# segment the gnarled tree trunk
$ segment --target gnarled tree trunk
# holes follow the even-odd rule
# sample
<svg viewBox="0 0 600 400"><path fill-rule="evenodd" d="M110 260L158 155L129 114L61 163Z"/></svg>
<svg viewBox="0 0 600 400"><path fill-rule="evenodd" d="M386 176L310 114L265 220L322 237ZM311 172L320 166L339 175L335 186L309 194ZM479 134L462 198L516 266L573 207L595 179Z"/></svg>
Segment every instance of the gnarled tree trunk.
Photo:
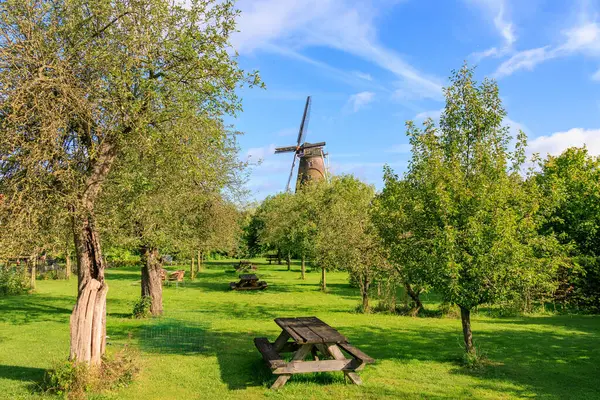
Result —
<svg viewBox="0 0 600 400"><path fill-rule="evenodd" d="M474 352L474 348L472 338L472 334L470 320L470 309L460 306L464 340L465 344L465 349L468 354Z"/></svg>
<svg viewBox="0 0 600 400"><path fill-rule="evenodd" d="M151 301L150 311L153 316L161 315L163 311L162 296L162 285L161 272L162 266L157 248L151 247L143 246L141 250L143 263L142 268L142 274L141 293L142 297L149 297ZM193 261L192 263L192 270L193 268Z"/></svg>
<svg viewBox="0 0 600 400"><path fill-rule="evenodd" d="M96 199L116 157L116 147L114 143L107 139L100 144L83 192L79 204L72 207L73 217L72 222L78 269L78 294L77 301L70 318L70 360L97 366L101 365L101 358L105 351L106 341L106 300L108 288L104 278L105 262L102 256L99 236L94 223L94 216L93 212Z"/></svg>
<svg viewBox="0 0 600 400"><path fill-rule="evenodd" d="M70 351L70 357L71 361L84 362L96 366L100 365L102 356L105 352L106 338L106 299L108 287L104 279L105 262L102 257L99 239L94 223L92 214L88 213L85 217L75 217L73 221L74 239L77 252L78 278L78 298L70 319L71 342Z"/></svg>

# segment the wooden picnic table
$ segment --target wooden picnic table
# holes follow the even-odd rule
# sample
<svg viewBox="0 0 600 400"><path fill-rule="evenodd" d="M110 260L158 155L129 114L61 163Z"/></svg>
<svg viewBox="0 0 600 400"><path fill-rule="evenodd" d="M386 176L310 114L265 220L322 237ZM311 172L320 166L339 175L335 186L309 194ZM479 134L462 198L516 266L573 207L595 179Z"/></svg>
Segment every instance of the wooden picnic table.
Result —
<svg viewBox="0 0 600 400"><path fill-rule="evenodd" d="M240 281L236 283L237 282L230 282L230 288L234 290L261 290L267 288L267 283L263 281L259 281L259 278L254 274L239 274Z"/></svg>
<svg viewBox="0 0 600 400"><path fill-rule="evenodd" d="M355 384L360 385L362 381L356 372L362 370L366 364L373 363L373 359L349 343L345 337L336 330L316 317L284 318L275 318L275 323L281 327L282 331L278 338L271 344L267 338L254 338L255 345L274 374L280 375L270 388L275 389L282 387L290 378L293 374L332 371L342 371ZM292 360L288 362L282 359L280 353L293 352ZM310 353L315 361L303 361ZM344 353L348 354L348 358Z"/></svg>

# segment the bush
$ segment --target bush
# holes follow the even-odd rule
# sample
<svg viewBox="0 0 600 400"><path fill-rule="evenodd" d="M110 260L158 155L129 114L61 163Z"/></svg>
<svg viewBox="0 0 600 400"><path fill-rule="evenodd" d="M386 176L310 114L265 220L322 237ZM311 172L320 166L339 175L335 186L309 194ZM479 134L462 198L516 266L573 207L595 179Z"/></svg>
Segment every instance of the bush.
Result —
<svg viewBox="0 0 600 400"><path fill-rule="evenodd" d="M10 268L4 267L0 269L0 295L11 295L22 294L28 292L30 287L30 283L26 268L22 267Z"/></svg>
<svg viewBox="0 0 600 400"><path fill-rule="evenodd" d="M151 304L151 296L143 296L138 299L134 305L132 313L132 318L148 318L151 314L150 310Z"/></svg>
<svg viewBox="0 0 600 400"><path fill-rule="evenodd" d="M47 393L61 395L69 399L85 399L88 392L100 392L126 386L131 383L139 371L138 354L126 345L122 350L113 354L107 354L103 357L101 369L90 368L87 364L68 361L64 361L57 364L50 370L46 372L42 386L43 390Z"/></svg>

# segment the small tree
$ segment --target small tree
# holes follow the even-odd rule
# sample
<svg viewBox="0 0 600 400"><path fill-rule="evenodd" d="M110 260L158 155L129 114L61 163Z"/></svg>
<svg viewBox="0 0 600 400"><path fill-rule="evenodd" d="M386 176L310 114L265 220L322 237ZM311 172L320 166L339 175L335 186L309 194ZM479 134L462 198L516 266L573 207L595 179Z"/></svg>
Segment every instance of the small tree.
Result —
<svg viewBox="0 0 600 400"><path fill-rule="evenodd" d="M361 308L363 312L369 312L370 308L369 299L369 291L378 269L383 269L387 263L387 259L374 226L370 217L371 206L374 195L374 188L360 181L352 176L347 175L333 178L332 182L326 186L320 199L322 212L319 219L317 236L315 246L316 260L321 268L327 268L347 270L353 279L357 282L361 293L362 303Z"/></svg>
<svg viewBox="0 0 600 400"><path fill-rule="evenodd" d="M446 301L460 306L465 348L468 353L474 352L470 317L472 309L484 303L494 303L513 296L525 276L539 273L540 279L552 280L554 266L551 257L544 257L554 243L537 235L538 222L536 215L540 197L524 183L519 173L524 160L525 134L519 133L515 153L508 152L509 136L502 122L506 114L502 106L496 83L486 79L478 86L473 79L473 71L465 66L451 76L451 85L445 89L446 104L438 130L430 119L423 130L417 128L409 121L406 125L412 148L412 158L406 176L411 195L417 197L413 203L416 211L427 218L420 223L410 223L402 230L419 239L418 246L414 246L415 256L420 260L428 281Z"/></svg>

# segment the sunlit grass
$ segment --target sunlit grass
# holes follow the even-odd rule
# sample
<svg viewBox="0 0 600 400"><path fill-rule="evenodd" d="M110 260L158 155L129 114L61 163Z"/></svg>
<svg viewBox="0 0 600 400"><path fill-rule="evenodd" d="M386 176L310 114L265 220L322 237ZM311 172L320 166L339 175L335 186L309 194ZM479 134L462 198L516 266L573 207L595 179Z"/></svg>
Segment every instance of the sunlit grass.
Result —
<svg viewBox="0 0 600 400"><path fill-rule="evenodd" d="M541 316L514 318L474 317L473 324L475 342L490 361L490 365L481 370L472 371L461 367L461 329L459 320L448 318L417 318L380 314L362 315L354 312L359 301L358 290L349 287L346 273L329 273L327 294L319 291L320 272L309 272L305 281L301 281L298 265L287 271L285 265L260 265L258 275L270 284L266 291L236 292L229 290L228 283L237 279L230 262L212 263L191 282L187 279L184 287L166 287L164 291L165 317L152 320L136 320L128 317L139 294L140 273L137 267L107 270L109 287L107 330L111 351L129 342L141 349L143 370L133 385L102 397L120 399L250 399L267 397L293 399L392 398L509 398L532 397L555 399L578 398L585 399L600 398L600 318L591 316ZM71 281L39 281L35 295L0 298L0 398L33 398L41 396L35 389L35 384L54 361L67 357L69 341L69 317L76 293L76 278ZM273 380L251 340L257 336L266 336L273 340L280 331L273 318L315 315L336 328L354 344L378 361L360 373L365 385L359 387L346 384L341 373L328 373L294 376L281 391L273 392L268 389Z"/></svg>

